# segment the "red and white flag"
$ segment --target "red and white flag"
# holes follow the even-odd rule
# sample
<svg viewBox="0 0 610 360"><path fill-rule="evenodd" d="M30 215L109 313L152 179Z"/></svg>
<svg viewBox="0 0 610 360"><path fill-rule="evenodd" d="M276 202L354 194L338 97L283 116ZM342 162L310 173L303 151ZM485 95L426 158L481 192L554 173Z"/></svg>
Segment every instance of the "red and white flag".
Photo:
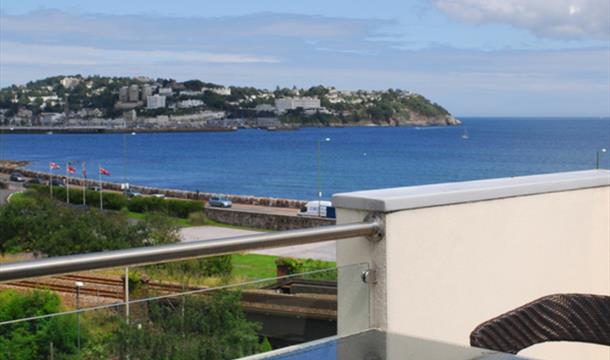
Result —
<svg viewBox="0 0 610 360"><path fill-rule="evenodd" d="M111 176L110 172L106 169L102 167L99 168L100 175L109 176Z"/></svg>
<svg viewBox="0 0 610 360"><path fill-rule="evenodd" d="M58 163L54 162L50 162L49 165L50 170L60 169L60 165Z"/></svg>
<svg viewBox="0 0 610 360"><path fill-rule="evenodd" d="M67 173L72 174L73 174L77 171L76 170L72 165L68 164L66 169Z"/></svg>

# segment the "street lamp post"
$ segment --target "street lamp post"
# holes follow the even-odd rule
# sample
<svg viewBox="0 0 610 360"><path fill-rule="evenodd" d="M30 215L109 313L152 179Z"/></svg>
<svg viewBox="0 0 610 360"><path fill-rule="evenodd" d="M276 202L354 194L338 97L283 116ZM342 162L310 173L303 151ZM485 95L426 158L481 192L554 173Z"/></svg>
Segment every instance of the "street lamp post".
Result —
<svg viewBox="0 0 610 360"><path fill-rule="evenodd" d="M601 150L596 151L596 169L599 169L600 167L600 160L601 154L608 152L606 148L602 148Z"/></svg>
<svg viewBox="0 0 610 360"><path fill-rule="evenodd" d="M128 134L124 132L123 137L123 182L124 186L123 186L125 190L129 189L128 174ZM133 136L137 133L131 131L130 135Z"/></svg>
<svg viewBox="0 0 610 360"><path fill-rule="evenodd" d="M317 142L317 172L316 181L317 185L318 207L318 215L320 218L321 214L321 200L322 196L321 187L321 141L328 142L332 139L326 138L322 140L318 139Z"/></svg>
<svg viewBox="0 0 610 360"><path fill-rule="evenodd" d="M77 349L78 357L80 360L81 346L80 322L80 288L84 287L84 282L77 281L76 283L75 281L76 294L77 326Z"/></svg>
<svg viewBox="0 0 610 360"><path fill-rule="evenodd" d="M4 159L4 146L3 142L4 134L4 130L3 123L1 123L0 126L0 161L1 163Z"/></svg>
<svg viewBox="0 0 610 360"><path fill-rule="evenodd" d="M128 183L127 182L127 134L125 133L123 133L123 180L124 184Z"/></svg>

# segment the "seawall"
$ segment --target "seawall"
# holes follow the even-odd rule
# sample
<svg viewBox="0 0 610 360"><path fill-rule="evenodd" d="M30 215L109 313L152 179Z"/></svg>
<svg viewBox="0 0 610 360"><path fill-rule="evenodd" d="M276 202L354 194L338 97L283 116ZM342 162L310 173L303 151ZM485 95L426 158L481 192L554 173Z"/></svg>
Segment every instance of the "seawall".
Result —
<svg viewBox="0 0 610 360"><path fill-rule="evenodd" d="M219 208L206 207L204 211L207 218L226 224L279 231L288 230L318 227L332 225L336 223L335 219L296 216L273 214L245 211L231 210Z"/></svg>

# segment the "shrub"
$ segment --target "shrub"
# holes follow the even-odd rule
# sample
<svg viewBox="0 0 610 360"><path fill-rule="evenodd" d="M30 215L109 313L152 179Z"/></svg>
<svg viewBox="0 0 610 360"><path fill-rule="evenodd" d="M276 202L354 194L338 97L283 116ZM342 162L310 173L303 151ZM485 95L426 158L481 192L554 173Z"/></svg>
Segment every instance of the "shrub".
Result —
<svg viewBox="0 0 610 360"><path fill-rule="evenodd" d="M128 198L122 194L114 192L104 191L102 197L104 209L113 210L120 210L127 206ZM71 186L69 189L69 199L71 204L81 205L83 201L83 194L82 187ZM95 207L98 207L100 203L100 192L87 189L85 193L86 201L87 205ZM68 189L64 187L59 187L55 186L53 189L53 198L62 202L66 202ZM49 195L49 187L44 185L33 185L32 188L40 194L45 195Z"/></svg>
<svg viewBox="0 0 610 360"><path fill-rule="evenodd" d="M73 316L59 316L55 317L22 322L3 326L0 332L0 359L43 359L50 358L50 342L54 345L55 356L59 358L66 358L76 354L76 324ZM34 291L22 294L9 289L0 292L0 322L55 313L61 311L60 300L59 296L47 291ZM83 331L81 335L83 343L86 344L87 332Z"/></svg>
<svg viewBox="0 0 610 360"><path fill-rule="evenodd" d="M127 206L130 211L141 213L152 212L161 212L165 213L167 209L164 199L153 197L145 197L139 196L130 199Z"/></svg>
<svg viewBox="0 0 610 360"><path fill-rule="evenodd" d="M276 266L281 267L285 267L286 269L286 274L290 275L291 274L295 274L299 272L300 272L301 262L301 260L295 258L285 257L280 257L275 260L275 262Z"/></svg>
<svg viewBox="0 0 610 360"><path fill-rule="evenodd" d="M206 225L208 221L207 217L205 216L204 212L200 211L201 212L194 212L190 214L189 214L188 218L190 225L195 226L199 226Z"/></svg>
<svg viewBox="0 0 610 360"><path fill-rule="evenodd" d="M99 207L100 199L100 193L96 191L90 190L86 190L86 202L88 206L97 207Z"/></svg>
<svg viewBox="0 0 610 360"><path fill-rule="evenodd" d="M103 192L103 208L110 210L120 210L125 207L127 207L128 201L127 197L123 195L118 193L108 192Z"/></svg>
<svg viewBox="0 0 610 360"><path fill-rule="evenodd" d="M110 341L113 354L107 358L125 358L129 356L135 359L182 359L186 360L195 359L221 360L239 358L269 349L269 343L260 341L257 332L261 329L261 325L248 320L240 302L241 294L234 291L222 291L203 296L184 296L179 304L169 298L150 302L146 314L139 317L134 314L129 324L122 324L113 335Z"/></svg>
<svg viewBox="0 0 610 360"><path fill-rule="evenodd" d="M27 191L21 196L0 209L0 252L15 252L24 251L51 256L57 256L117 249L180 241L174 221L163 214L148 214L143 221L130 225L125 212L102 212L93 207L86 209L76 209L62 204L49 198L48 194L40 195L33 191Z"/></svg>
<svg viewBox="0 0 610 360"><path fill-rule="evenodd" d="M190 278L197 277L210 277L214 276L219 277L226 277L231 275L233 269L232 258L230 255L225 255L213 257L186 260L155 265L153 266L155 270L162 272L176 278L180 278L182 283L187 283Z"/></svg>
<svg viewBox="0 0 610 360"><path fill-rule="evenodd" d="M336 280L337 275L334 263L326 261L309 259L299 259L287 257L281 257L274 260L277 267L281 266L285 267L286 275L291 275L312 272L320 270L326 270L310 274L303 276L308 279L325 280Z"/></svg>
<svg viewBox="0 0 610 360"><path fill-rule="evenodd" d="M203 259L199 259L202 264L202 273L206 276L227 276L231 275L233 269L232 258L230 255L225 255L221 256L217 256Z"/></svg>
<svg viewBox="0 0 610 360"><path fill-rule="evenodd" d="M194 200L186 200L166 199L165 201L169 215L182 218L188 218L191 213L199 212L203 211L203 202Z"/></svg>

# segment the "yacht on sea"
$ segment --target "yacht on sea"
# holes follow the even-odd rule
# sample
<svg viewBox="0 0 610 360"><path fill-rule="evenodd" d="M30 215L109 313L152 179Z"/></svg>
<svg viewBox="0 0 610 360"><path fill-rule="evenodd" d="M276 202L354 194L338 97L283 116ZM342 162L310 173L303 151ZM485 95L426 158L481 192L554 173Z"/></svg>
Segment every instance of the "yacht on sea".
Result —
<svg viewBox="0 0 610 360"><path fill-rule="evenodd" d="M463 137L461 138L465 140L469 139L469 137L468 133L467 128L464 128L464 132L461 137Z"/></svg>

